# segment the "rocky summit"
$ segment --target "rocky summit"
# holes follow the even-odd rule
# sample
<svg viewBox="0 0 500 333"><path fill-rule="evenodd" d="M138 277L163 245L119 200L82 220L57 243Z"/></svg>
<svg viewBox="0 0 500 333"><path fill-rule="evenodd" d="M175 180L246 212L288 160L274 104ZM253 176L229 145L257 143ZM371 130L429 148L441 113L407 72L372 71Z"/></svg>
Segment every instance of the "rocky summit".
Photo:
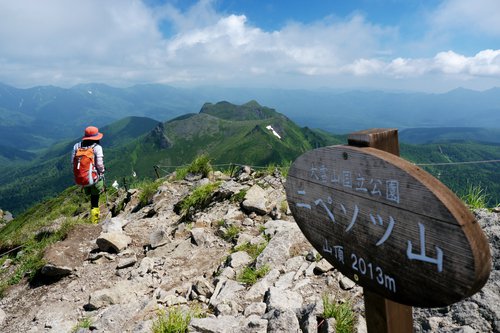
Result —
<svg viewBox="0 0 500 333"><path fill-rule="evenodd" d="M51 245L45 252L45 262L38 283L19 284L9 289L0 303L0 332L129 332L140 333L150 332L160 313L168 313L173 309L193 315L188 328L189 332L335 332L335 322L323 318L325 294L335 303L349 305L354 315L354 332L367 332L364 316L363 289L345 277L320 256L303 236L288 209L283 185L284 179L278 171L265 174L243 167L231 177L215 171L207 179L191 175L182 181L164 178L151 200L144 203L138 190L126 190L108 207L111 213L98 225L80 224L62 241ZM416 332L500 332L500 223L498 214L479 210L476 215L490 241L493 263L490 279L482 290L468 299L449 307L436 309L414 309L414 328ZM187 205L188 200L196 190L211 185L214 189L201 204Z"/></svg>

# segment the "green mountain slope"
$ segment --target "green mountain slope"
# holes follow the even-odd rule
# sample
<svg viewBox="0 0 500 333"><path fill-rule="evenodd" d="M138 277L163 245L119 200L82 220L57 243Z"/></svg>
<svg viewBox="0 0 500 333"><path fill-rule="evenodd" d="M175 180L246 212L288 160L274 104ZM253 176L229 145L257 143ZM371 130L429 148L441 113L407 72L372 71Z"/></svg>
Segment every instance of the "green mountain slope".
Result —
<svg viewBox="0 0 500 333"><path fill-rule="evenodd" d="M106 174L108 185L115 180L121 181L125 177L130 181L132 173L137 174L138 178L155 178L154 166L159 165L164 170L173 171L176 167L164 168L168 166L177 166L189 163L197 156L204 153L209 155L213 164L232 163L243 163L252 165L265 166L271 163L280 164L293 160L304 152L318 146L338 143L342 141L331 135L306 128L300 128L286 117L272 109L261 106L254 101L241 105L236 105L225 102L214 104L205 104L199 114L187 114L163 123L146 118L132 117L121 120L101 129L105 135L102 141L105 153ZM0 176L0 208L18 213L44 198L54 195L72 184L71 166L68 155L77 139L70 142L61 142L47 150L42 156L26 166L10 170Z"/></svg>
<svg viewBox="0 0 500 333"><path fill-rule="evenodd" d="M304 152L318 146L340 143L341 139L325 133L317 132L307 128L300 128L286 117L272 109L261 106L257 102L253 101L242 105L236 105L226 102L204 105L199 114L189 114L173 119L158 126L152 132L122 148L120 154L113 155L113 159L110 163L110 170L121 170L115 176L122 174L131 174L133 169L140 176L154 176L153 166L158 165L165 170L173 171L176 166L187 164L200 154L207 154L211 159L213 164L223 164L236 163L264 166L272 163L281 164L293 160Z"/></svg>
<svg viewBox="0 0 500 333"><path fill-rule="evenodd" d="M484 189L488 197L488 204L492 207L500 203L500 182L498 181L500 173L500 163L488 163L483 161L500 160L500 144L494 144L467 142L469 143L448 143L417 145L401 144L401 156L406 159L416 164L426 164L447 163L443 165L420 166L424 169L432 174L456 193L460 195L465 193L468 186L479 186ZM478 163L468 164L447 164L450 163L473 162L478 160Z"/></svg>
<svg viewBox="0 0 500 333"><path fill-rule="evenodd" d="M498 128L461 127L438 127L436 128L412 128L401 130L399 133L400 142L415 144L440 143L449 142L473 142L496 143L500 143L500 129Z"/></svg>
<svg viewBox="0 0 500 333"><path fill-rule="evenodd" d="M29 207L34 203L58 193L73 184L73 179L70 160L70 156L73 145L78 142L79 138L71 141L61 142L43 152L31 162L4 168L0 175L0 205L3 209L18 213ZM152 119L140 117L129 117L100 129L105 135L101 142L105 149L105 159L108 159L108 150L117 149L151 130L158 122Z"/></svg>
<svg viewBox="0 0 500 333"><path fill-rule="evenodd" d="M283 164L293 160L306 151L323 146L346 143L346 136L335 136L323 131L300 127L282 114L252 101L238 106L227 102L205 103L198 114L186 114L163 123L147 118L132 117L123 119L101 129L105 136L101 143L104 147L108 186L115 180L120 182L125 178L130 182L134 173L139 179L156 177L154 166L159 166L163 175L191 162L198 155L207 154L214 165L245 164L255 166L265 166L271 164ZM31 162L4 168L0 175L0 208L18 213L44 198L53 196L72 184L71 166L68 155L77 139L59 143ZM415 163L432 163L500 159L499 144L465 143L448 143L419 145L400 144L403 158ZM462 193L469 184L480 185L486 188L489 194L490 206L500 202L500 186L498 180L500 163L447 166L436 166L424 167L457 193Z"/></svg>

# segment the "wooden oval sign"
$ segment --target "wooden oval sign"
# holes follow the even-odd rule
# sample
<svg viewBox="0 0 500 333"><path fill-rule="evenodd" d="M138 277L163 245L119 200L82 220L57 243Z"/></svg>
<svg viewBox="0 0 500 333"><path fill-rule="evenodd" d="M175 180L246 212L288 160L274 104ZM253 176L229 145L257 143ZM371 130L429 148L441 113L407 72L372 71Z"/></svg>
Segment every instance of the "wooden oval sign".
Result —
<svg viewBox="0 0 500 333"><path fill-rule="evenodd" d="M447 306L475 293L487 282L491 267L491 257L487 239L471 212L447 187L423 170L395 155L372 148L360 148L348 146L332 146L309 151L298 158L291 166L286 184L287 200L297 223L308 240L326 259L345 275L365 288L395 302L413 306L428 307Z"/></svg>

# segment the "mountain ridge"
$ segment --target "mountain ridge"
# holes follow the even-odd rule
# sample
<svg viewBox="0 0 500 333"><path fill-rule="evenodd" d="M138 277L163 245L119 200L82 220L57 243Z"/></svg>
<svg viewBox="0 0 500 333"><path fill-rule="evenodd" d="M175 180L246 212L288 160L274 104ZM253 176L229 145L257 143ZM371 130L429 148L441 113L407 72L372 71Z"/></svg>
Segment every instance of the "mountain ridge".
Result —
<svg viewBox="0 0 500 333"><path fill-rule="evenodd" d="M233 104L243 105L249 101L258 100L261 104L270 106L303 127L317 128L334 133L346 133L368 128L385 127L389 128L442 127L488 127L494 124L500 124L500 88L493 88L485 91L459 90L436 94L413 92L390 92L371 90L348 91L327 89L310 91L304 90L219 88L215 87L179 88L157 84L146 84L123 88L116 88L102 84L89 83L67 88L47 86L19 89L4 84L0 86L0 143L22 150L30 150L44 148L59 140L75 137L89 122L101 127L127 116L142 116L163 121L188 113L192 113L207 101L229 101Z"/></svg>
<svg viewBox="0 0 500 333"><path fill-rule="evenodd" d="M101 141L105 152L106 176L109 181L120 180L136 173L140 179L157 177L155 166L173 166L187 164L200 154L208 154L214 163L247 163L253 165L283 164L288 163L304 152L320 144L340 142L334 137L320 132L311 135L311 129L302 129L286 117L272 109L264 107L254 101L243 105L236 105L226 102L219 103L212 106L204 105L199 113L180 116L164 122L142 117L127 117L101 129L105 136ZM30 163L22 167L5 171L0 177L0 207L16 213L44 197L52 195L71 185L72 179L69 157L73 144L80 139L74 139L59 143ZM266 127L271 125L280 133L280 140ZM40 170L44 170L44 177L39 176ZM257 126L258 132L252 132Z"/></svg>

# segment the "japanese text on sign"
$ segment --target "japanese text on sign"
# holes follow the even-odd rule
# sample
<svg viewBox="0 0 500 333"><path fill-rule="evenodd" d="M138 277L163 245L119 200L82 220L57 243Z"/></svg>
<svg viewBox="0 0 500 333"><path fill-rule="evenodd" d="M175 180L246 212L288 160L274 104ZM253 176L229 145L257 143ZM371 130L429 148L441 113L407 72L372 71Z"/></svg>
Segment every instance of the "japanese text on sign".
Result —
<svg viewBox="0 0 500 333"><path fill-rule="evenodd" d="M328 183L345 188L353 190L357 192L382 197L391 202L400 203L399 181L392 179L382 180L382 179L366 177L360 172L353 172L349 170L343 170L329 169L323 165L317 166L313 163L310 169L309 175L311 179L319 181L323 183Z"/></svg>

